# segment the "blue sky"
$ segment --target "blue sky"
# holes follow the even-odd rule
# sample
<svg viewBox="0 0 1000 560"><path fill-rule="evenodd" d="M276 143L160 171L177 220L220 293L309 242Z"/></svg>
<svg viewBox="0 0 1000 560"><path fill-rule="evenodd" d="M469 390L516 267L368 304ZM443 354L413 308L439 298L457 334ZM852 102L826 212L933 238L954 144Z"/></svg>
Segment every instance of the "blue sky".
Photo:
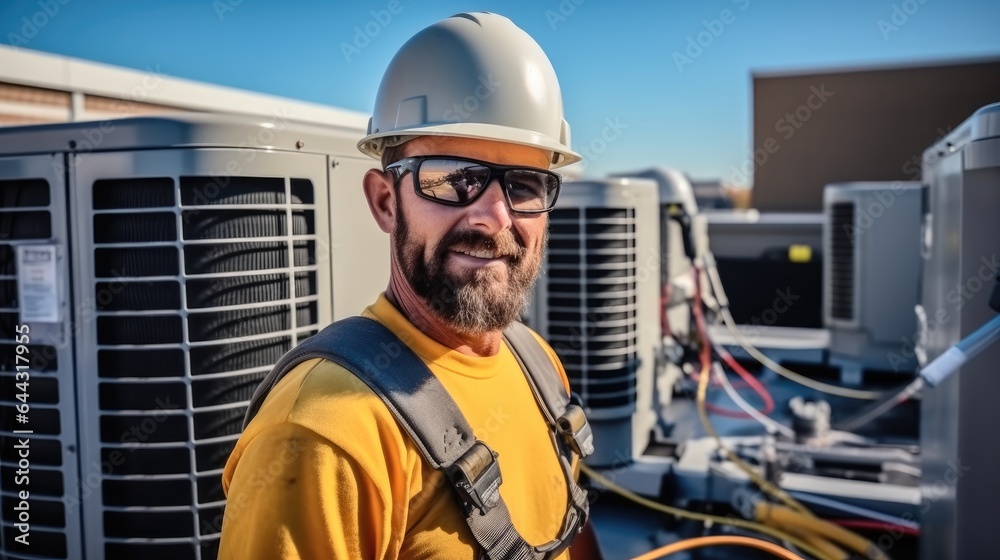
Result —
<svg viewBox="0 0 1000 560"><path fill-rule="evenodd" d="M417 30L459 11L487 10L505 14L535 38L549 54L561 81L575 148L586 149L614 121L621 133L599 153L592 151L586 174L593 176L660 165L674 166L698 178L728 177L730 166L744 162L751 147L750 74L754 71L817 69L1000 55L1000 2L993 0L849 0L834 1L752 0L686 0L635 2L600 0L469 1L375 0L341 1L279 0L0 0L0 31L3 43L138 69L159 68L160 73L370 112L382 72L397 48ZM46 21L30 39L23 33L25 18ZM357 34L367 29L376 31L366 44ZM701 35L702 50L687 47ZM345 44L363 45L345 55ZM43 18L35 14L46 9L54 15Z"/></svg>

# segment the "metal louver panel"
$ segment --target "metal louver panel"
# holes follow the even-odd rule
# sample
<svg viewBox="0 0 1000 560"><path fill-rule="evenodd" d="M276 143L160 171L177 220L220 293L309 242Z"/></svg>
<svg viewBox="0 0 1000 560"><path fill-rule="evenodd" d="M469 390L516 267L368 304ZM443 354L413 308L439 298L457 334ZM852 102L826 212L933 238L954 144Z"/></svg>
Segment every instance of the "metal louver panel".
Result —
<svg viewBox="0 0 1000 560"><path fill-rule="evenodd" d="M557 207L549 214L549 240L540 279L535 287L533 302L525 315L529 325L551 344L569 376L572 390L581 396L593 432L596 451L587 460L593 466L607 466L642 452L648 444L652 426L656 421L654 386L655 367L661 344L659 328L660 266L663 257L659 247L659 212L657 184L647 179L615 178L596 181L577 181L564 184Z"/></svg>
<svg viewBox="0 0 1000 560"><path fill-rule="evenodd" d="M855 285L855 252L854 248L855 222L855 204L851 202L836 202L831 205L829 218L830 222L831 263L830 278L831 282L830 307L831 316L837 319L850 320L854 319Z"/></svg>
<svg viewBox="0 0 1000 560"><path fill-rule="evenodd" d="M320 309L321 292L328 289L328 273L318 264L317 247L327 223L320 210L325 203L324 158L285 154L257 154L254 166L244 165L245 176L217 175L212 169L227 169L226 156L246 159L236 151L161 151L157 165L145 154L108 154L108 159L135 159L134 168L145 171L144 176L82 179L78 187L90 241L88 271L81 285L94 301L94 374L85 381L93 417L86 432L93 464L104 465L95 497L85 503L85 510L99 521L86 531L100 546L100 557L120 559L215 559L225 506L221 472L240 432L246 405L257 384L281 355L329 321L329 310ZM168 173L154 174L158 164Z"/></svg>
<svg viewBox="0 0 1000 560"><path fill-rule="evenodd" d="M590 408L609 408L634 405L636 396L636 289L635 210L630 208L558 208L550 214L550 236L547 257L547 295L546 308L549 342L561 359L573 386Z"/></svg>
<svg viewBox="0 0 1000 560"><path fill-rule="evenodd" d="M18 158L0 158L0 504L3 510L0 519L0 557L13 560L71 558L80 546L77 469L72 338L67 322L63 320L68 272L66 258L67 228L62 156L47 155ZM29 272L20 269L18 248L27 256L32 247L55 258L55 278L42 279L56 290L43 295L41 306L57 310L60 320L34 321L40 318L37 297L23 304L18 279ZM28 343L19 353L17 341L19 324L28 327ZM14 539L24 533L16 525L28 521L28 546ZM33 280L21 278L28 290L39 287ZM27 508L20 507L22 490L28 492ZM23 417L15 407L25 402L28 406Z"/></svg>
<svg viewBox="0 0 1000 560"><path fill-rule="evenodd" d="M824 324L829 333L828 362L840 368L842 384L862 386L872 374L884 375L887 371L909 377L917 370L917 353L909 352L899 342L916 340L918 327L915 310L920 302L919 285L921 258L922 186L915 182L868 182L832 183L824 188L824 216L827 222L824 232Z"/></svg>

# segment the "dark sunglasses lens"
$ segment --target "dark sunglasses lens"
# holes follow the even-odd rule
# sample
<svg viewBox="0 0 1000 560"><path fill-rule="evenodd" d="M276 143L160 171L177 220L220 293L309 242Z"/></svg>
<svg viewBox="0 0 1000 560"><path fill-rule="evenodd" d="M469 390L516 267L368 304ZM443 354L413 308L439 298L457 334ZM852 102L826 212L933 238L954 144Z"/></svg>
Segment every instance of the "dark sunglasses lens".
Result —
<svg viewBox="0 0 1000 560"><path fill-rule="evenodd" d="M429 159L421 162L417 175L419 179L419 191L426 197L452 203L464 204L471 200L485 187L490 173L488 168L457 160L435 159Z"/></svg>
<svg viewBox="0 0 1000 560"><path fill-rule="evenodd" d="M507 190L511 206L515 210L529 212L537 212L549 209L554 201L559 187L559 179L556 175L527 169L521 170L517 169L508 171L505 176Z"/></svg>

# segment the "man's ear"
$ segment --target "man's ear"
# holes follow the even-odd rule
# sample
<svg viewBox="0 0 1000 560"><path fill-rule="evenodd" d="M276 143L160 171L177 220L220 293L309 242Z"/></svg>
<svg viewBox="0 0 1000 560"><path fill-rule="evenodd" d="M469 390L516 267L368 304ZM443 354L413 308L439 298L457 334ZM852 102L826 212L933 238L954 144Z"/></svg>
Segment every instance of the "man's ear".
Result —
<svg viewBox="0 0 1000 560"><path fill-rule="evenodd" d="M395 226L397 206L396 193L391 172L387 172L374 168L367 171L363 180L363 187L369 208L379 227L383 232L392 234Z"/></svg>

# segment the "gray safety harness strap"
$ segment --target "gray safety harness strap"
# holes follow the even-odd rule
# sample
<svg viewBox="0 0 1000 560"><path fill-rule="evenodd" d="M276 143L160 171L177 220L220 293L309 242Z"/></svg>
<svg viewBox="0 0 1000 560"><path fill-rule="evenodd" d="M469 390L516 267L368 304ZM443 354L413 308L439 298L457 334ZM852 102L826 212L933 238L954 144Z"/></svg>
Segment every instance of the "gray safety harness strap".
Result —
<svg viewBox="0 0 1000 560"><path fill-rule="evenodd" d="M299 363L314 358L323 358L337 363L353 373L380 397L430 466L443 472L454 488L471 532L487 557L492 560L550 560L567 548L576 534L584 528L589 511L588 495L575 483L571 465L573 452L583 457L593 451L591 431L581 408L566 392L548 355L524 325L516 322L504 331L504 338L516 357L548 422L566 479L570 501L559 538L539 546L530 546L513 527L508 509L499 492L502 481L497 454L476 437L458 406L423 362L387 328L368 318L353 317L333 323L283 356L254 392L244 420L244 430L258 412L267 395L281 379Z"/></svg>

